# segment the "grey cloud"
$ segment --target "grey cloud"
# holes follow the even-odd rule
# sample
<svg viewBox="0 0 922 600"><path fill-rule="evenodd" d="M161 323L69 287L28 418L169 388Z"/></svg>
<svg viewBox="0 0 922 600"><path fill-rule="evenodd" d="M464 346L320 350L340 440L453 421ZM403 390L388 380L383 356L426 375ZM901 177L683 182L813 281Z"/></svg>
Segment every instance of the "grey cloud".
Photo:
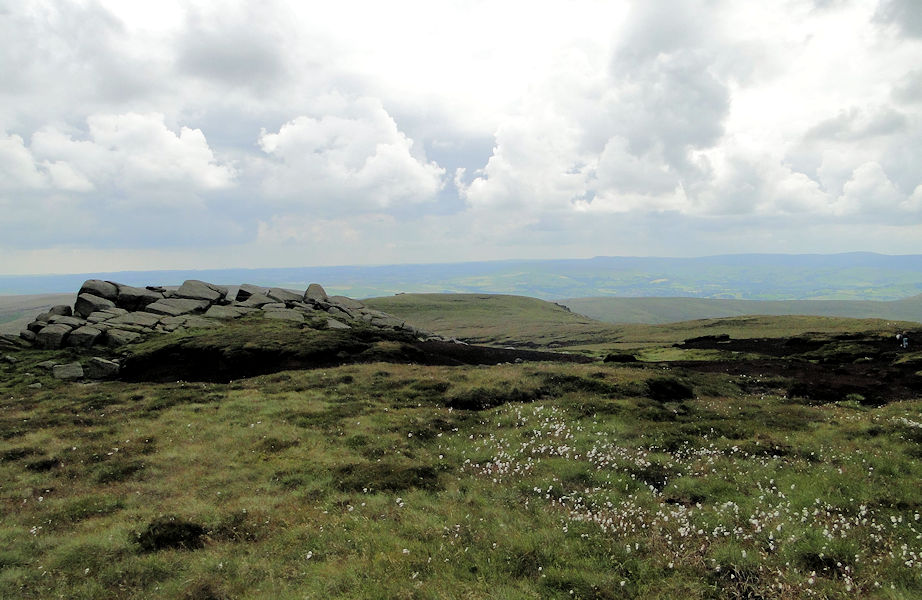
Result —
<svg viewBox="0 0 922 600"><path fill-rule="evenodd" d="M915 69L905 74L894 86L891 93L894 99L900 102L908 104L922 103L922 69Z"/></svg>
<svg viewBox="0 0 922 600"><path fill-rule="evenodd" d="M853 108L827 120L821 122L809 129L805 135L805 139L809 141L817 140L858 141L880 136L885 136L901 132L910 124L907 117L899 111L889 107L883 107L869 114L857 108Z"/></svg>
<svg viewBox="0 0 922 600"><path fill-rule="evenodd" d="M874 15L874 20L878 23L895 26L905 35L912 37L922 37L922 5L916 0L881 0Z"/></svg>
<svg viewBox="0 0 922 600"><path fill-rule="evenodd" d="M260 5L258 9L254 6L232 14L211 14L191 13L178 45L177 65L181 72L228 86L262 87L279 83L284 80L288 68L286 59L285 34L279 11L266 10L266 6Z"/></svg>

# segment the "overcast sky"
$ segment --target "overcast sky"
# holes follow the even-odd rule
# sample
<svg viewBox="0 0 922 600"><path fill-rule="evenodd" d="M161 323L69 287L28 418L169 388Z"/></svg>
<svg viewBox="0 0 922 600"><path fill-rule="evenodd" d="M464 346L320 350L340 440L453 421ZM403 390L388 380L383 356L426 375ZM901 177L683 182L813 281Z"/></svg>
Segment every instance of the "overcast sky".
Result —
<svg viewBox="0 0 922 600"><path fill-rule="evenodd" d="M922 253L922 4L917 0L684 0L520 2L489 1L173 2L0 0L0 273L86 272L131 269L304 266L621 255L695 256L744 252L843 252Z"/></svg>

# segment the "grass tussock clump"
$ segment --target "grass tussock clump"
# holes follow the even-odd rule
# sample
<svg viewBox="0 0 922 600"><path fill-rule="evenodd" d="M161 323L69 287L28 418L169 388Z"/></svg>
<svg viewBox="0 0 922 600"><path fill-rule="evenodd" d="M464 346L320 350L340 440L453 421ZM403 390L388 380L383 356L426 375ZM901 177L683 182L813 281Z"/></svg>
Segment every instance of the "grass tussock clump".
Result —
<svg viewBox="0 0 922 600"><path fill-rule="evenodd" d="M178 549L193 550L203 547L206 530L204 526L173 515L169 515L156 518L150 522L145 529L136 535L136 540L142 551L147 552L155 552L166 549Z"/></svg>

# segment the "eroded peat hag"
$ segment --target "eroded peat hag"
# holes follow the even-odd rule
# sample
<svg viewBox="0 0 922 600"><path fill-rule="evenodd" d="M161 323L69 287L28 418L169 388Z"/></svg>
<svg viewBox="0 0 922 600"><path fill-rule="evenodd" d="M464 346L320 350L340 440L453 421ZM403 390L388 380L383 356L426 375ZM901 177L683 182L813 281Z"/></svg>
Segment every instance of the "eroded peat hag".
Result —
<svg viewBox="0 0 922 600"><path fill-rule="evenodd" d="M849 397L863 404L880 405L888 402L918 397L922 392L922 354L910 352L911 348L903 348L893 336L870 333L854 333L832 336L821 335L774 338L731 339L727 336L707 336L686 340L676 346L685 349L704 349L740 354L734 358L703 361L674 361L674 366L705 372L734 374L748 378L747 386L753 391L761 387L768 391L783 391L789 395L820 403L837 401ZM920 339L921 330L907 333L911 338Z"/></svg>

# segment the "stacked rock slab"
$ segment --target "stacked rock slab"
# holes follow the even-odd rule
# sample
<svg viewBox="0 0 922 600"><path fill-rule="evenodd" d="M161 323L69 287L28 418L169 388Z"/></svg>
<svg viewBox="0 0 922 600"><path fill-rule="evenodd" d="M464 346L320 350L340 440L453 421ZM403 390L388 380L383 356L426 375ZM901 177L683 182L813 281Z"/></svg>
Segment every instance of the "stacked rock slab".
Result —
<svg viewBox="0 0 922 600"><path fill-rule="evenodd" d="M115 347L139 341L152 334L173 332L182 329L220 327L225 321L251 316L290 322L303 327L339 329L349 329L355 326L397 329L422 334L392 315L369 309L359 301L343 296L329 296L321 285L313 283L303 292L278 287L268 288L247 284L240 285L234 298L229 298L229 288L198 280L187 280L176 290L153 286L137 287L104 280L88 280L81 286L74 307L59 305L40 315L21 332L23 342L51 349L67 346L85 348L100 345Z"/></svg>

